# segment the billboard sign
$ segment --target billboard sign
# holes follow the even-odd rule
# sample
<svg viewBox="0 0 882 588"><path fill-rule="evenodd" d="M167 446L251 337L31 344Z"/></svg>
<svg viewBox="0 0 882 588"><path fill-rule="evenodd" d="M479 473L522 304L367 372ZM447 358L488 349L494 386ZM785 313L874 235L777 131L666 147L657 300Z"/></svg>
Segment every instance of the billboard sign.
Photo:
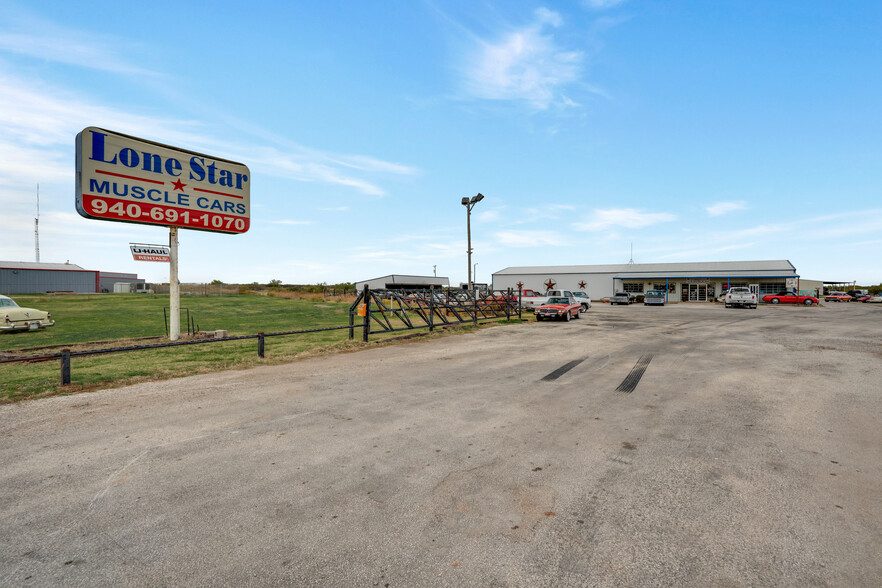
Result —
<svg viewBox="0 0 882 588"><path fill-rule="evenodd" d="M170 248L162 245L136 244L132 244L130 247L134 260L139 261L164 262L170 262Z"/></svg>
<svg viewBox="0 0 882 588"><path fill-rule="evenodd" d="M76 208L80 215L94 219L165 226L235 234L246 232L250 226L250 170L242 164L133 137L94 127L87 127L76 137Z"/></svg>

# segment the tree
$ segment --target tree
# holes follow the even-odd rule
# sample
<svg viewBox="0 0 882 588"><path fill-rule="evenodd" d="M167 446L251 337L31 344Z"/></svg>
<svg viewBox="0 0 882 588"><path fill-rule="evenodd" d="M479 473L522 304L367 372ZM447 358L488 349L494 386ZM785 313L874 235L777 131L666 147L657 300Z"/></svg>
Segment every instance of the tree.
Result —
<svg viewBox="0 0 882 588"><path fill-rule="evenodd" d="M268 284L269 287L278 287L282 285L282 284L281 280L276 279L272 279Z"/></svg>

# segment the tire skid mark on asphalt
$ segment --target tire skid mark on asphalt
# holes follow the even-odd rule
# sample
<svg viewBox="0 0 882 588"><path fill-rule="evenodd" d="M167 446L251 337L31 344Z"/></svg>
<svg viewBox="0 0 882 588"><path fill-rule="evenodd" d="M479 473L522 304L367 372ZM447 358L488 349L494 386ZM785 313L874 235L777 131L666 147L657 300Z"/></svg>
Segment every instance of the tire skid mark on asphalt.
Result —
<svg viewBox="0 0 882 588"><path fill-rule="evenodd" d="M574 360L567 363L542 378L541 381L553 381L557 379L584 361L587 357L587 356L580 359Z"/></svg>
<svg viewBox="0 0 882 588"><path fill-rule="evenodd" d="M649 364L653 357L652 353L646 353L640 357L634 367L622 382L616 389L617 392L632 393L636 388Z"/></svg>

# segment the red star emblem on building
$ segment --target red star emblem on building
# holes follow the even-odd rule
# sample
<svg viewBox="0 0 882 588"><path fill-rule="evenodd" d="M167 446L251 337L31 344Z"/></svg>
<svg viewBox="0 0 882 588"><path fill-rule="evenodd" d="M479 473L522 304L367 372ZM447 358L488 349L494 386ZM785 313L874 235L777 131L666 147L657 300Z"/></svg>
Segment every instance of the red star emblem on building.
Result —
<svg viewBox="0 0 882 588"><path fill-rule="evenodd" d="M516 285L519 290L523 288L524 283L519 281Z"/></svg>
<svg viewBox="0 0 882 588"><path fill-rule="evenodd" d="M547 280L544 284L549 290L553 288L556 284L552 279Z"/></svg>
<svg viewBox="0 0 882 588"><path fill-rule="evenodd" d="M184 190L184 188L187 184L182 183L180 179L179 179L172 183L173 187L173 190L180 192Z"/></svg>
<svg viewBox="0 0 882 588"><path fill-rule="evenodd" d="M584 281L580 281L579 284L580 289L584 289L586 286L586 282Z"/></svg>

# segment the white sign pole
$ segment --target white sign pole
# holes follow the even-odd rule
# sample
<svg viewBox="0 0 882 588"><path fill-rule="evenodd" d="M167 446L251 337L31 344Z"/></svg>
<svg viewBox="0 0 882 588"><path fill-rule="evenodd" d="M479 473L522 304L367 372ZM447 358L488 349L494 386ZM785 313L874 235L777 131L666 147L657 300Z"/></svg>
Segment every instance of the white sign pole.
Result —
<svg viewBox="0 0 882 588"><path fill-rule="evenodd" d="M180 288L178 278L178 227L169 227L170 269L170 324L169 334L171 342L180 339Z"/></svg>

